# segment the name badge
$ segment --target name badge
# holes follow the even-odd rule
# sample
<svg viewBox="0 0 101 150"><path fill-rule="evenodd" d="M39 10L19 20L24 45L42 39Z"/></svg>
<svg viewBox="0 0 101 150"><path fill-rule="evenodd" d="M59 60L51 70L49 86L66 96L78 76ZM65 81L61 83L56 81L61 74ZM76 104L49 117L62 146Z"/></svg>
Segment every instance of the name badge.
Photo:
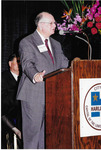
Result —
<svg viewBox="0 0 101 150"><path fill-rule="evenodd" d="M47 51L48 51L45 45L43 44L41 45L39 45L38 48L41 53Z"/></svg>

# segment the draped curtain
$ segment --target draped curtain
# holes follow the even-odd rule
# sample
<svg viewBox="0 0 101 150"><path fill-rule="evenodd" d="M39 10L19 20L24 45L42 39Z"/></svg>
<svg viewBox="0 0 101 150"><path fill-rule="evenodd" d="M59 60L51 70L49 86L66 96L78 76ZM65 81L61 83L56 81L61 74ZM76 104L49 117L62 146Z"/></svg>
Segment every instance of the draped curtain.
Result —
<svg viewBox="0 0 101 150"><path fill-rule="evenodd" d="M2 4L2 70L4 70L8 69L7 62L9 55L17 50L17 48L18 47L14 46L16 40L21 36L28 32L27 15L26 3L23 1L24 2L3 1Z"/></svg>
<svg viewBox="0 0 101 150"><path fill-rule="evenodd" d="M32 33L35 29L35 26L34 21L35 17L39 12L43 11L47 11L51 13L53 13L54 16L57 17L56 14L58 14L59 15L58 19L61 15L62 13L63 12L59 10L60 8L58 7L60 3L61 2L53 1L30 1L26 0L18 1L7 1L3 0L2 3L2 71L8 69L7 62L8 58L11 53L19 51L18 50L18 46L19 42L21 39L22 38L28 34ZM57 13L55 12L60 12L60 15ZM55 5L57 4L58 6Z"/></svg>
<svg viewBox="0 0 101 150"><path fill-rule="evenodd" d="M1 44L2 49L1 53L2 65L2 71L8 69L7 61L10 54L14 52L18 53L18 48L19 42L23 37L31 33L35 30L35 26L34 21L35 17L39 12L43 11L47 11L53 14L57 22L62 22L61 17L63 13L64 8L65 9L63 5L60 1L30 1L26 0L18 1L10 1L2 0L1 4L2 10L1 25L2 23L2 36L1 34L2 40L2 46ZM87 49L88 45L83 42L76 39L74 35L59 36L58 32L58 30L54 36L58 41L60 41L63 47L63 50L66 56L71 60L76 56L80 56L82 58L87 58ZM101 40L101 37L100 39L95 37L96 38L92 41L93 49L93 58L100 59L101 57L101 44L99 44L99 40Z"/></svg>

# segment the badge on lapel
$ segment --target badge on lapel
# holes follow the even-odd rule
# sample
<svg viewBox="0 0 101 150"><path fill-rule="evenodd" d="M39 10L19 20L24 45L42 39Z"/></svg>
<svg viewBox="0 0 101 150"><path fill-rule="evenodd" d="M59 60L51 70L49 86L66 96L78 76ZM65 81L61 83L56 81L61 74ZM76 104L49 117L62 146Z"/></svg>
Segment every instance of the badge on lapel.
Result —
<svg viewBox="0 0 101 150"><path fill-rule="evenodd" d="M43 44L38 46L37 46L39 50L41 53L47 51L48 51L45 45Z"/></svg>

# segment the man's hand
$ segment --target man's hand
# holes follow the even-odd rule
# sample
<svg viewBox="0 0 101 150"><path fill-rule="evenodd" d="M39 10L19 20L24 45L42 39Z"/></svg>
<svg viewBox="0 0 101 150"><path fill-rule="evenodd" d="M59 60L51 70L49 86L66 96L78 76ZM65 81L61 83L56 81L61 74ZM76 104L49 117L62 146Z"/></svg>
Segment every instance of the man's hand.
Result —
<svg viewBox="0 0 101 150"><path fill-rule="evenodd" d="M43 81L43 77L46 71L45 70L42 72L40 72L36 74L34 78L35 82L42 82Z"/></svg>
<svg viewBox="0 0 101 150"><path fill-rule="evenodd" d="M15 132L16 136L17 134L20 139L21 139L21 131L19 130L15 127L14 127L11 129Z"/></svg>

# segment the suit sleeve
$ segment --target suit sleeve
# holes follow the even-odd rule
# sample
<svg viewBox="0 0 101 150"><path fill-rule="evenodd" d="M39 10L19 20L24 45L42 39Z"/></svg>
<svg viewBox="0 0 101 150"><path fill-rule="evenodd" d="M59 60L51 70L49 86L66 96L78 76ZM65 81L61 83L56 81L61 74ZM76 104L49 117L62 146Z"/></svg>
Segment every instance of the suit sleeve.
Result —
<svg viewBox="0 0 101 150"><path fill-rule="evenodd" d="M28 40L24 39L20 42L19 47L19 51L22 68L23 73L24 71L24 75L25 73L27 77L33 82L33 78L34 76L38 71L36 68L36 64L34 51L34 47Z"/></svg>

